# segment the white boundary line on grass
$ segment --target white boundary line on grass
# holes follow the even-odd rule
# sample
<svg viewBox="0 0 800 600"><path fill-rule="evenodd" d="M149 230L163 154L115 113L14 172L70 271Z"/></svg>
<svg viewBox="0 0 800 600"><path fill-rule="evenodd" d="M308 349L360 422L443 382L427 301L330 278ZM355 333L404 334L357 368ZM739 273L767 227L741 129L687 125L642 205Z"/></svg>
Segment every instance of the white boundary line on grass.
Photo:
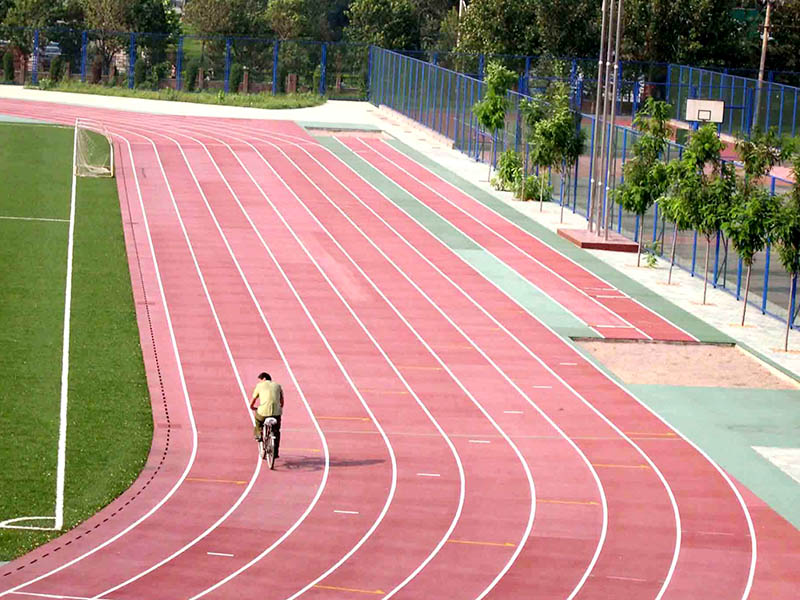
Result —
<svg viewBox="0 0 800 600"><path fill-rule="evenodd" d="M54 222L59 222L66 223L70 222L69 219L46 218L38 217L31 217L9 216L0 216L0 220L10 220L31 221ZM74 159L73 162L74 165Z"/></svg>

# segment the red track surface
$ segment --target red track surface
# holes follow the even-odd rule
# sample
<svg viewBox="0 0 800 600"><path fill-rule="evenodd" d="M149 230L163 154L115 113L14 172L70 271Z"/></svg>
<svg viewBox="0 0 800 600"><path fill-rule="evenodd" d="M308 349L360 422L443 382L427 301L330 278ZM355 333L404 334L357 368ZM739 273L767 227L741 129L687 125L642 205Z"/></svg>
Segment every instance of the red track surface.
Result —
<svg viewBox="0 0 800 600"><path fill-rule="evenodd" d="M146 471L125 495L85 524L0 570L0 596L11 598L241 598L270 588L270 598L479 598L795 598L800 534L750 493L731 481L703 454L470 267L298 127L290 123L187 119L65 107L0 101L0 112L67 122L78 116L102 120L115 135L120 195L142 340L157 428ZM387 145L370 140L364 156L434 209L591 324L631 323L644 336L678 339L685 334L627 298L610 304L589 299L584 289L606 284L451 188L437 190L488 225L481 228L434 193L442 183ZM266 368L284 385L288 400L281 457L274 472L262 471L251 439L245 398L255 374Z"/></svg>

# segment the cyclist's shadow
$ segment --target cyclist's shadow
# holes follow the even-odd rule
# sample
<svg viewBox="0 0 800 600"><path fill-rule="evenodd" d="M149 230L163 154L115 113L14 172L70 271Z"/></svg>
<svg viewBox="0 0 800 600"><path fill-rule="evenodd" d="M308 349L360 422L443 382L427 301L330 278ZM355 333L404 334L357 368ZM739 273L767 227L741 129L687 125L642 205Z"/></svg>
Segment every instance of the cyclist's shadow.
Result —
<svg viewBox="0 0 800 600"><path fill-rule="evenodd" d="M287 457L286 459L280 458L276 460L276 468L283 468L289 470L312 471L319 471L324 469L325 465L324 457ZM331 458L329 464L331 468L352 467L359 467L368 466L385 462L385 459L339 459Z"/></svg>

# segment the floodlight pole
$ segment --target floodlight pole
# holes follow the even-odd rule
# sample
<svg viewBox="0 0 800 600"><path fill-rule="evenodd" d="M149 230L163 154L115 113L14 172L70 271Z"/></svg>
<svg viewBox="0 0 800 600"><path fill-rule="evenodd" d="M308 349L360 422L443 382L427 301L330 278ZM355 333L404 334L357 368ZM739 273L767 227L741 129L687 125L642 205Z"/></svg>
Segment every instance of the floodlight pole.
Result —
<svg viewBox="0 0 800 600"><path fill-rule="evenodd" d="M617 136L615 130L615 125L617 94L620 43L622 22L622 16L624 8L623 4L623 0L618 0L614 58L611 106L611 119L610 130L612 155L608 161L612 166L612 172L615 178L616 172L616 162ZM609 199L605 203L604 234L604 239L608 241L609 227Z"/></svg>
<svg viewBox="0 0 800 600"><path fill-rule="evenodd" d="M600 152L598 160L598 176L595 183L596 197L595 204L597 223L596 234L600 235L604 225L603 216L605 212L604 200L605 182L607 174L606 125L608 116L610 91L609 70L612 58L612 45L614 38L612 29L614 22L614 0L611 0L609 8L607 44L603 88L603 106L600 123L601 128L600 137ZM614 108L614 98L611 102L612 113Z"/></svg>
<svg viewBox="0 0 800 600"><path fill-rule="evenodd" d="M755 127L758 126L763 82L764 76L765 64L769 33L771 26L771 14L772 6L775 0L766 0L766 9L765 20L762 33L762 45L759 70L758 81L756 89L756 94L754 116Z"/></svg>
<svg viewBox="0 0 800 600"><path fill-rule="evenodd" d="M603 48L605 43L606 29L606 12L607 0L602 0L602 6L601 10L602 16L601 34L596 87L594 126L592 132L590 166L591 169L589 186L590 190L589 198L591 203L587 212L588 226L588 231L593 232L594 214L594 203L596 200L596 195L594 190L597 167L597 138L600 125L599 121L600 117L600 101L601 95L600 88L603 77Z"/></svg>

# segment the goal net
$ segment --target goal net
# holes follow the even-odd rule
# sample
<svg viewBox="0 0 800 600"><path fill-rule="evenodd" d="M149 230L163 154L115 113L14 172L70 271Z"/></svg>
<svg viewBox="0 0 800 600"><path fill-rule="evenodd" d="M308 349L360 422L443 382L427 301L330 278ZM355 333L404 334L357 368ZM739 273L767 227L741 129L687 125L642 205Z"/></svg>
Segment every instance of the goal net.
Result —
<svg viewBox="0 0 800 600"><path fill-rule="evenodd" d="M75 175L81 177L114 177L114 163L113 148L110 137L104 125L93 121L78 119L75 125L74 160Z"/></svg>

